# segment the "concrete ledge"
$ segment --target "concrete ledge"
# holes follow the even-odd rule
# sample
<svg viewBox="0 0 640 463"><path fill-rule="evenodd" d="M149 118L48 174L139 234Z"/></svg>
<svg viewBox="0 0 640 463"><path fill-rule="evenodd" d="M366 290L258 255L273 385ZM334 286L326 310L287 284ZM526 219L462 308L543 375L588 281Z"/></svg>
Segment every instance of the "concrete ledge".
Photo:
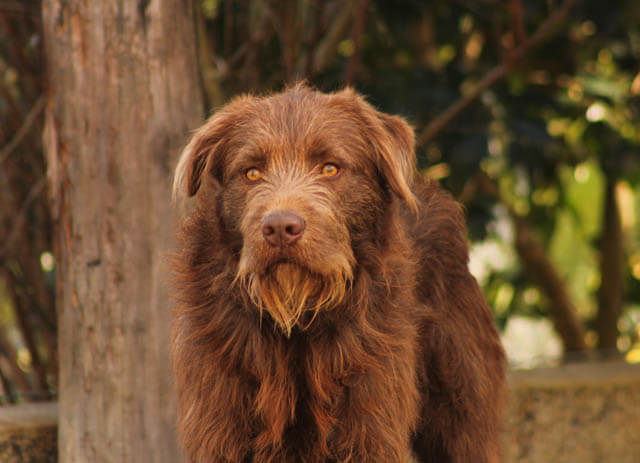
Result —
<svg viewBox="0 0 640 463"><path fill-rule="evenodd" d="M600 363L572 364L556 368L511 373L509 403L505 426L504 441L505 463L640 463L640 365L631 365L620 362L602 362Z"/></svg>
<svg viewBox="0 0 640 463"><path fill-rule="evenodd" d="M640 382L640 364L630 364L620 361L575 363L552 368L543 368L525 371L513 371L509 373L509 386L512 391L523 387L528 388L534 387L551 388L558 388L584 386L595 387L601 386L626 385Z"/></svg>
<svg viewBox="0 0 640 463"><path fill-rule="evenodd" d="M47 403L34 403L0 407L0 463L55 463L57 459L57 403L51 402Z"/></svg>
<svg viewBox="0 0 640 463"><path fill-rule="evenodd" d="M556 368L514 372L509 375L509 395L503 435L504 463L640 463L640 366L614 362L572 364ZM39 403L0 407L0 463L56 463L56 441L57 403Z"/></svg>

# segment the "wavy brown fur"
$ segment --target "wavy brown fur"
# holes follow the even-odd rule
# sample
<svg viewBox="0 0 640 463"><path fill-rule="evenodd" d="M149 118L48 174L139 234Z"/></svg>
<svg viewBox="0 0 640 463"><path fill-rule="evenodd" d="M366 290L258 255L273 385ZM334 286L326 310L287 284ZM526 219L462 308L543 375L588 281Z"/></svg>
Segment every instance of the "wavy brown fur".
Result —
<svg viewBox="0 0 640 463"><path fill-rule="evenodd" d="M200 463L246 462L263 463L404 463L412 453L419 462L499 462L498 429L504 385L503 352L486 303L467 267L468 253L463 215L459 206L433 183L414 183L413 132L402 119L379 113L351 90L326 95L299 85L271 97L241 97L218 111L193 137L182 156L176 172L175 188L196 196L194 209L184 222L180 236L183 244L175 259L176 307L172 344L174 369L179 397L179 428L189 461ZM270 247L261 234L263 216L274 210L289 210L305 219L304 236L292 246ZM330 161L342 169L336 178L322 178L319 167ZM248 182L243 173L255 166L265 174L259 182Z"/></svg>

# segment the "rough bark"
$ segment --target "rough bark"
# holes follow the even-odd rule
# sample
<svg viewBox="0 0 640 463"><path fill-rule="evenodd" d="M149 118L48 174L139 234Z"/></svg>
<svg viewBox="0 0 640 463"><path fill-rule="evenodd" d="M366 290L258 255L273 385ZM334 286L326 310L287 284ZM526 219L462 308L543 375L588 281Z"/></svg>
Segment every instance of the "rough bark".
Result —
<svg viewBox="0 0 640 463"><path fill-rule="evenodd" d="M198 80L192 1L44 0L43 20L50 89L45 128L50 188L56 231L60 376L59 456L63 462L178 462L181 458L174 432L174 403L168 356L170 302L165 282L165 259L174 230L174 214L170 199L171 170L178 152L189 130L201 123L203 115L201 91Z"/></svg>
<svg viewBox="0 0 640 463"><path fill-rule="evenodd" d="M596 330L598 334L598 347L604 355L617 354L618 322L622 307L624 258L623 247L623 237L621 219L616 199L616 176L608 173L606 181L603 222L603 227L600 239L600 257L601 285L598 292L598 310L596 318Z"/></svg>

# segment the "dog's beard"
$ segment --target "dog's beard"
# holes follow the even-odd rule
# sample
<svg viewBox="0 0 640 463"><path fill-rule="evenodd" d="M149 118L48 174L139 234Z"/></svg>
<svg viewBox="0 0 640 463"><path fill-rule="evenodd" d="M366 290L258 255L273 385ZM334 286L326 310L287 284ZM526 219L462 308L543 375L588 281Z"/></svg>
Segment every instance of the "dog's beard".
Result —
<svg viewBox="0 0 640 463"><path fill-rule="evenodd" d="M316 274L303 267L293 263L283 262L268 268L266 272L262 274L253 273L240 278L246 288L248 294L252 301L261 311L265 309L288 338L296 324L303 330L308 328L321 310L328 310L339 304L344 298L349 282L348 277L343 274L322 275Z"/></svg>

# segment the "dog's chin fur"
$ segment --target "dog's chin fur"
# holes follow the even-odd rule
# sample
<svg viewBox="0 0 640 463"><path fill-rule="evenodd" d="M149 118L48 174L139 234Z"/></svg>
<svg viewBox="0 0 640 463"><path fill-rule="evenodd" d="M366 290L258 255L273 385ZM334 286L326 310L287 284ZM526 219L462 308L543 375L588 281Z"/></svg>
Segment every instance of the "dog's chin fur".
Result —
<svg viewBox="0 0 640 463"><path fill-rule="evenodd" d="M238 276L237 280L243 285L252 301L259 309L267 311L286 336L290 336L295 325L304 330L308 328L321 310L330 310L342 302L350 281L349 277L342 273L336 273L328 275L319 275L302 266L292 262L281 262L271 266L263 273L249 273Z"/></svg>

